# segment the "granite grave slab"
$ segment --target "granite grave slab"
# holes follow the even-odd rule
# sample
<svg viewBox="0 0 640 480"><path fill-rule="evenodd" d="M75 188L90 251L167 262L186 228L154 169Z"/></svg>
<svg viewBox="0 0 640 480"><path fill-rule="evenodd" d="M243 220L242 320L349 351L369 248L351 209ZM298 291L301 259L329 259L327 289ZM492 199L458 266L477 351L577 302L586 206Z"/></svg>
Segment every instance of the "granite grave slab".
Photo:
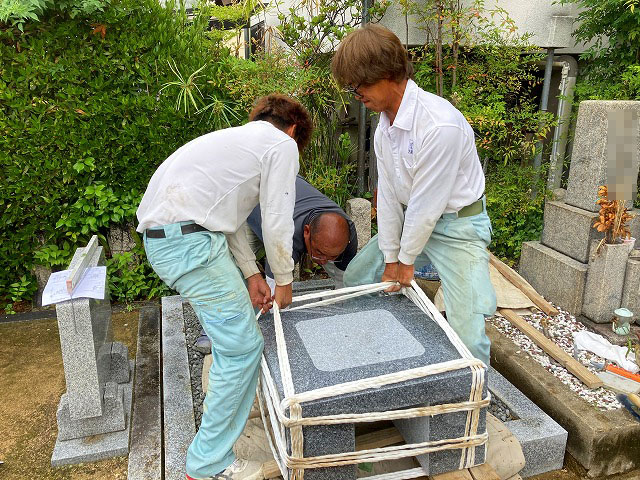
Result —
<svg viewBox="0 0 640 480"><path fill-rule="evenodd" d="M282 313L283 330L286 339L295 393L299 393L461 358L459 353L436 322L403 295L382 296L369 295L326 306ZM469 401L473 373L466 368L357 392L302 403L302 417L341 414L354 414ZM465 437L467 412L455 412L411 419L404 429L407 441L432 441ZM353 451L355 443L354 424L303 426L305 457ZM272 314L262 316L259 322L265 341L264 355L281 399L284 395L278 360ZM459 469L462 449L451 449L422 455L417 458L427 474L436 474ZM356 478L356 467L352 466L305 469L305 479L344 480ZM475 446L475 464L484 463L485 445ZM486 432L485 409L481 409L478 433ZM482 397L486 397L486 381Z"/></svg>

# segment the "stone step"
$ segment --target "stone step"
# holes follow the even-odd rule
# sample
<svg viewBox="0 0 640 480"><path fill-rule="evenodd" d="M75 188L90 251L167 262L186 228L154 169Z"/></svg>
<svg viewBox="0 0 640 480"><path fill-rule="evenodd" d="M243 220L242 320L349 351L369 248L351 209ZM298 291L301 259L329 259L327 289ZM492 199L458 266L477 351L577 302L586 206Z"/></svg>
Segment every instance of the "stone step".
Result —
<svg viewBox="0 0 640 480"><path fill-rule="evenodd" d="M588 266L562 253L543 245L539 242L523 242L520 262L519 273L543 296L548 300L560 306L574 315L579 315L581 311Z"/></svg>

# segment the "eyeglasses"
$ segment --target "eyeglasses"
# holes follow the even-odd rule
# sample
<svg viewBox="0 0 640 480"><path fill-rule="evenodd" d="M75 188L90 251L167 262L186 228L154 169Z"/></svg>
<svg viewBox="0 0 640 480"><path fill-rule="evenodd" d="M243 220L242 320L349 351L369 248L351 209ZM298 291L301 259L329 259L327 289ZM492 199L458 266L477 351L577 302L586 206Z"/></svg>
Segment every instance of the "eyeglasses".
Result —
<svg viewBox="0 0 640 480"><path fill-rule="evenodd" d="M345 89L346 92L356 97L360 97L364 96L358 91L359 89L362 85L362 83L359 83L358 85L354 87L350 85L346 86Z"/></svg>
<svg viewBox="0 0 640 480"><path fill-rule="evenodd" d="M339 263L342 259L344 251L336 256L328 256L316 251L312 243L311 239L309 239L310 252L309 253L312 260L320 265L320 262L333 264L334 263Z"/></svg>

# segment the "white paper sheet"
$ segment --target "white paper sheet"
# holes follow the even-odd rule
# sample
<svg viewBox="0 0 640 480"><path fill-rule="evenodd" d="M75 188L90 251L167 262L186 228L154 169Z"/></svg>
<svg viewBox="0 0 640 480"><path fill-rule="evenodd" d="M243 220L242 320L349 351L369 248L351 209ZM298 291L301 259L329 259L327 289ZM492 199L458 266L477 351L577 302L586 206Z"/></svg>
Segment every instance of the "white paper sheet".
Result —
<svg viewBox="0 0 640 480"><path fill-rule="evenodd" d="M42 305L54 304L74 298L85 298L104 299L105 286L106 280L106 266L100 266L87 268L84 274L70 296L66 287L66 282L71 270L66 270L52 273L42 294Z"/></svg>

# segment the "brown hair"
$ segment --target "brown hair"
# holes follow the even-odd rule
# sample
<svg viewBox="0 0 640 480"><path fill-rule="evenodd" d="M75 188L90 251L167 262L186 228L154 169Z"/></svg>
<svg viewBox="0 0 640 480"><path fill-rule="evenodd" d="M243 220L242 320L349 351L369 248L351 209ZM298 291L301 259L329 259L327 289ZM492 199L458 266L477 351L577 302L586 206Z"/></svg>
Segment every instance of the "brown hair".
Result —
<svg viewBox="0 0 640 480"><path fill-rule="evenodd" d="M295 124L296 126L294 133L294 138L298 146L300 153L307 146L310 140L313 129L313 125L309 114L306 108L299 102L287 96L279 94L271 94L260 98L255 101L254 106L249 116L249 121L256 121L261 120L270 122L279 129L284 130Z"/></svg>
<svg viewBox="0 0 640 480"><path fill-rule="evenodd" d="M384 79L400 82L413 76L413 67L408 58L407 52L398 37L388 29L378 24L368 24L363 27L355 30L348 34L341 42L332 60L331 67L333 75L340 85L345 86L370 85Z"/></svg>

